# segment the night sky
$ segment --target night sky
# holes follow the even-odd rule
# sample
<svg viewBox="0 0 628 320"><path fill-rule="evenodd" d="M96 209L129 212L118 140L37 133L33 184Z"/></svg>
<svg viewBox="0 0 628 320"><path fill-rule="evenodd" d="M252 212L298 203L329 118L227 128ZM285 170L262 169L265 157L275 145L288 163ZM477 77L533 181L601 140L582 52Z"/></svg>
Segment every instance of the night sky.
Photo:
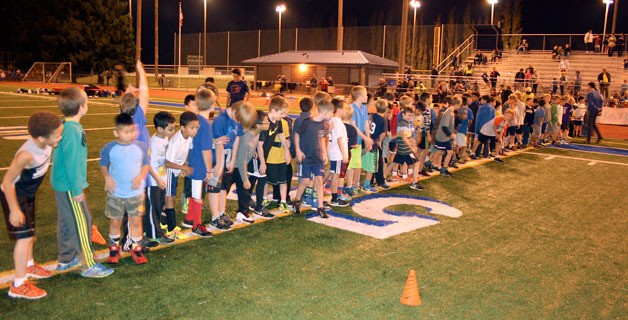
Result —
<svg viewBox="0 0 628 320"><path fill-rule="evenodd" d="M278 1L256 0L207 0L207 32L213 32L267 29L276 29L279 21L274 6L284 3L288 10L282 14L282 28L290 28L335 27L337 19L337 0L290 0ZM584 33L589 26L596 32L600 32L603 27L605 6L601 0L522 0L524 33ZM402 0L344 0L344 26L356 25L368 25L374 12L382 11L385 20L391 19L392 24L401 24L401 10ZM432 24L439 14L445 19L453 6L457 6L462 13L468 2L474 6L474 17L490 17L490 6L486 0L423 0L417 12L418 17L422 16L425 25ZM178 29L178 0L159 0L160 34L160 63L165 64L171 63L173 56L174 34ZM182 34L203 32L203 0L182 0L184 19ZM149 63L153 63L153 51L154 5L152 0L143 0L143 60ZM620 13L628 10L620 10L617 25L617 31L628 31L628 18L622 18ZM613 4L609 13L608 31L612 20ZM621 6L628 9L628 0L622 0ZM409 23L411 23L412 8L410 9ZM496 13L502 2L496 4Z"/></svg>

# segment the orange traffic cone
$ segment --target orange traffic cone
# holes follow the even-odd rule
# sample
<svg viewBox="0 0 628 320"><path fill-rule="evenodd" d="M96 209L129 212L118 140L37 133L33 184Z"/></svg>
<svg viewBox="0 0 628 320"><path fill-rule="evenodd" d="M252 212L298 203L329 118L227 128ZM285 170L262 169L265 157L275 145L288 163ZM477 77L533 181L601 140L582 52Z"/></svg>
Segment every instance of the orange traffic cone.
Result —
<svg viewBox="0 0 628 320"><path fill-rule="evenodd" d="M92 242L95 243L102 245L106 245L107 243L103 236L102 235L99 231L96 225L92 225Z"/></svg>
<svg viewBox="0 0 628 320"><path fill-rule="evenodd" d="M407 278L405 286L402 294L400 300L401 304L411 306L417 306L421 304L421 300L418 287L418 282L417 282L415 270L411 270Z"/></svg>

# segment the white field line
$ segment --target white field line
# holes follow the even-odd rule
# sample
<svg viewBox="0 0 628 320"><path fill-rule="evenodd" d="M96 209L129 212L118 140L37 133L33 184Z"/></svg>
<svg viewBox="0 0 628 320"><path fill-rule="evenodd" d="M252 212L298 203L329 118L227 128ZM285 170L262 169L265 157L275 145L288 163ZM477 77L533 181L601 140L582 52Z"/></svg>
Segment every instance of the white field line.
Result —
<svg viewBox="0 0 628 320"><path fill-rule="evenodd" d="M592 166L598 163L596 161L592 161L587 164L590 166Z"/></svg>
<svg viewBox="0 0 628 320"><path fill-rule="evenodd" d="M546 157L545 160L551 160L555 158L555 156L549 156L551 157Z"/></svg>
<svg viewBox="0 0 628 320"><path fill-rule="evenodd" d="M564 156L556 155L553 157L560 158L576 160L591 162L593 160L592 159ZM614 164L615 165L628 166L628 163L624 163L608 161L599 160L595 160L596 163ZM530 154L541 156L547 156L547 154L534 152L524 151L521 153Z"/></svg>

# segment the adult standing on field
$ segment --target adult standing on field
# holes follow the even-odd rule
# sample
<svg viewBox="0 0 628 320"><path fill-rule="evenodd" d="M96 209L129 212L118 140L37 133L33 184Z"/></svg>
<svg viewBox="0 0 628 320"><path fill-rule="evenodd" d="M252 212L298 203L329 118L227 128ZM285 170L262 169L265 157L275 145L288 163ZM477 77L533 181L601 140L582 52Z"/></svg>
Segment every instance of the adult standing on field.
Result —
<svg viewBox="0 0 628 320"><path fill-rule="evenodd" d="M602 96L599 91L598 92L594 82L589 82L590 91L587 95L586 99L587 103L588 128L586 141L589 143L592 135L593 130L595 130L598 138L596 143L599 143L602 139L600 132L596 124L596 118L602 109Z"/></svg>
<svg viewBox="0 0 628 320"><path fill-rule="evenodd" d="M242 101L247 102L249 95L249 88L247 84L243 79L241 69L235 67L232 71L233 80L228 83L226 88L227 94L227 107L238 101Z"/></svg>

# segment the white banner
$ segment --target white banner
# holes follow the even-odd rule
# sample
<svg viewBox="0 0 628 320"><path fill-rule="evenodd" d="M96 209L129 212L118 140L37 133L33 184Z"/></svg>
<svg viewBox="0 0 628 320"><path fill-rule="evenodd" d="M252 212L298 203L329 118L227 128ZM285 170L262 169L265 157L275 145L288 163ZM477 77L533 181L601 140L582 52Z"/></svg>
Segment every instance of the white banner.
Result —
<svg viewBox="0 0 628 320"><path fill-rule="evenodd" d="M622 125L628 125L628 108L608 108L604 107L601 113L602 114L597 117L596 122L601 124Z"/></svg>

